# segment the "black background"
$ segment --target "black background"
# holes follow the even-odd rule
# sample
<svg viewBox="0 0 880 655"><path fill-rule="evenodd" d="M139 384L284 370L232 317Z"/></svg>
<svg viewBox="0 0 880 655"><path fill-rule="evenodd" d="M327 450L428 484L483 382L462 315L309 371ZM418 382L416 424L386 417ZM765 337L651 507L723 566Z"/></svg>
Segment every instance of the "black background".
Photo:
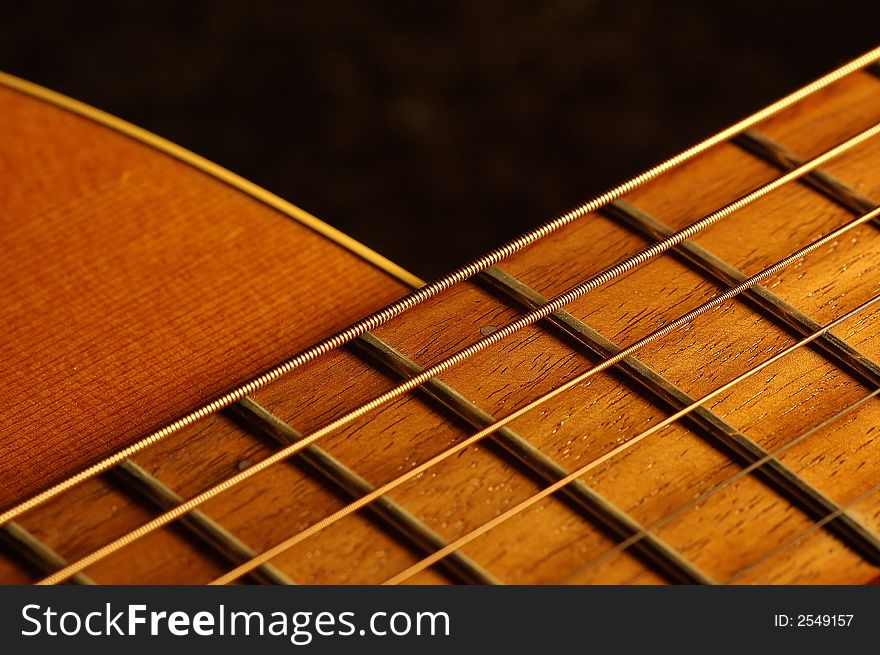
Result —
<svg viewBox="0 0 880 655"><path fill-rule="evenodd" d="M607 2L560 0L537 2L245 2L91 3L0 0L0 67L107 110L196 151L294 202L423 276L432 278L640 171L880 43L880 2Z"/></svg>

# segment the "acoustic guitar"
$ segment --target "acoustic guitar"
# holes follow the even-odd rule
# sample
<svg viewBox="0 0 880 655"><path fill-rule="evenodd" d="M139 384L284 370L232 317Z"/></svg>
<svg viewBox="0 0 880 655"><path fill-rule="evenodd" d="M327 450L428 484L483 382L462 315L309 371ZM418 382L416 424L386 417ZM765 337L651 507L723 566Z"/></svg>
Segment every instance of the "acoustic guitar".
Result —
<svg viewBox="0 0 880 655"><path fill-rule="evenodd" d="M5 583L440 584L868 583L880 576L880 73L880 47L650 170L435 281L426 283L304 211L192 153L111 116L13 76L0 75L0 210L3 272L0 353L0 581Z"/></svg>

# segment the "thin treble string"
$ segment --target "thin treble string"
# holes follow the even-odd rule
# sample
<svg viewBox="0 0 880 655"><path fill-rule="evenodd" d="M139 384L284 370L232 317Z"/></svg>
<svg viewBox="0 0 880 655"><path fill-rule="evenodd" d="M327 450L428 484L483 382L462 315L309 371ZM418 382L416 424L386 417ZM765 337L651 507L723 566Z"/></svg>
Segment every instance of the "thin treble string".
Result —
<svg viewBox="0 0 880 655"><path fill-rule="evenodd" d="M409 578L509 519L546 498L570 483L677 421L744 380L752 376L795 351L807 345L841 323L874 304L880 301L880 294L874 297L814 332L810 335L742 374L610 451L575 470L565 477L531 496L517 505L431 554L382 584L397 584Z"/></svg>
<svg viewBox="0 0 880 655"><path fill-rule="evenodd" d="M850 230L880 216L880 207L850 222L771 266L645 337L569 381L557 387L453 446L325 518L255 557L215 580L214 584L223 584L235 579L280 554L291 547L356 511L388 492L423 473L433 466L481 440L500 428L545 402L628 357L643 347L691 321L698 316L714 308L720 307L726 301L812 251L838 238ZM621 448L629 447L625 443Z"/></svg>
<svg viewBox="0 0 880 655"><path fill-rule="evenodd" d="M880 133L880 121L874 125L716 211L593 276L508 324L410 378L314 432L265 460L267 466L296 453L323 436L345 425L414 389L477 353L545 317L611 280L638 267L728 216L783 186L801 177ZM114 454L0 514L0 525L76 485L110 468L124 459L171 433L160 431ZM263 469L256 465L239 474L248 477Z"/></svg>
<svg viewBox="0 0 880 655"><path fill-rule="evenodd" d="M684 503L650 524L644 527L630 537L610 548L594 558L572 573L551 584L567 584L573 579L582 575L587 571L594 568L614 555L624 551L630 546L687 511L703 503L717 493L741 479L798 444L849 414L870 400L880 395L880 388L877 388L840 410L830 417L803 432L798 436L769 452L763 457L718 483L696 497Z"/></svg>
<svg viewBox="0 0 880 655"><path fill-rule="evenodd" d="M195 507L263 470L293 455L328 433L409 390L416 388L450 366L471 353L479 341L449 358L429 368L382 395L271 455L241 472L214 486L130 532L48 576L43 582L47 584L63 580L83 567L99 560L183 515ZM490 426L493 431L510 420L571 387L579 381L616 363L639 348L683 325L702 313L717 306L799 258L851 229L876 217L880 211L880 207L817 240L701 306L635 343L581 376L575 378ZM536 316L543 317L559 308L553 306L565 294L522 317ZM480 432L446 452L447 456L453 451L485 436L488 432ZM372 499L385 493L381 487L361 499ZM491 335L487 340L519 323L514 321ZM880 123L860 134L867 139L870 132L880 130ZM690 227L675 234L691 234ZM605 279L605 273L590 279ZM421 466L409 471L419 471Z"/></svg>
<svg viewBox="0 0 880 655"><path fill-rule="evenodd" d="M770 559L825 525L848 511L880 490L880 483L877 483L861 494L847 503L839 507L821 519L782 543L753 562L741 568L734 574L725 580L722 584L729 584L738 579L761 564Z"/></svg>
<svg viewBox="0 0 880 655"><path fill-rule="evenodd" d="M7 516L7 512L0 514L0 525L29 509L98 474L126 458L191 424L230 405L293 370L375 328L459 282L463 281L565 225L588 214L734 136L858 70L880 60L879 46L813 82L675 156L603 194L525 234L438 280L419 289L324 340L299 353L288 360L159 429L119 452L115 458L108 458L53 486L16 507L23 509Z"/></svg>

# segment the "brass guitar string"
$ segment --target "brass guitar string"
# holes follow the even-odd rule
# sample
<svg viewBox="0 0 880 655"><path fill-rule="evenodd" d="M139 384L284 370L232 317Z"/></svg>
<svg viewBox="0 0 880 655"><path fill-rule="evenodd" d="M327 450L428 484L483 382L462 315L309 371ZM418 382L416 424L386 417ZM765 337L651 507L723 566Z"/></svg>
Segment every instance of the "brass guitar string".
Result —
<svg viewBox="0 0 880 655"><path fill-rule="evenodd" d="M372 492L279 544L217 579L217 584L228 582L248 572L250 568L269 560L308 537L361 508L380 496L423 473L434 465L454 455L543 403L621 361L643 347L691 321L698 316L722 305L723 303L809 253L838 238L849 231L880 216L880 207L844 225L717 296L629 346L586 371L476 433ZM548 488L556 490L582 474L575 472ZM808 343L825 334L835 323L819 330L805 339L802 343ZM69 570L76 570L76 562ZM877 302L880 296L869 302ZM677 419L680 412L672 415ZM689 406L691 411L696 407Z"/></svg>
<svg viewBox="0 0 880 655"><path fill-rule="evenodd" d="M680 230L607 268L552 299L545 305L525 313L515 320L430 367L328 424L304 437L301 441L281 450L253 467L229 479L231 486L268 466L297 452L325 435L419 386L475 354L549 315L580 297L615 278L640 266L730 215L828 162L880 133L879 122L839 144ZM106 470L126 458L174 432L163 429L105 458L76 474L23 501L0 514L0 525L47 501L74 486ZM256 388L245 385L243 393L232 398L224 407L253 392Z"/></svg>
<svg viewBox="0 0 880 655"><path fill-rule="evenodd" d="M618 274L644 262L649 254L660 253L687 239L704 227L713 223L769 192L769 188L777 188L782 180L798 179L791 170L788 176L781 177L685 228L674 235L643 250L636 255L590 278L576 287L501 328L492 334L412 377L378 397L271 455L243 471L214 486L46 578L45 582L62 580L81 566L85 566L102 558L183 515L195 507L257 473L298 452L326 434L393 399L421 385L456 363L523 326L544 318L578 296L573 294L576 290L582 293L614 277L611 273ZM872 219L880 212L879 207L877 212L871 212L850 222L745 281L634 344L637 348L651 340L656 339L752 285L800 257L854 227ZM552 397L584 377L580 376L494 424L487 434L531 407ZM880 123L845 142L854 145L861 142L880 131ZM617 355L604 361L594 373L615 364L634 350L624 349ZM824 162L829 154L842 146L837 146L805 165L801 175ZM377 490L363 497L371 499L385 494ZM457 445L469 443L470 438Z"/></svg>
<svg viewBox="0 0 880 655"><path fill-rule="evenodd" d="M880 60L879 46L800 89L609 191L524 234L438 280L424 286L294 356L159 429L116 454L89 467L0 514L0 524L90 478L132 454L199 420L228 406L294 369L331 351L456 284L465 280L567 224L618 198L745 130L791 106L852 73ZM241 179L166 141L92 108L11 76L1 74L0 83L66 108L126 134L188 163L300 220L297 215L277 203L271 193L258 194Z"/></svg>
<svg viewBox="0 0 880 655"><path fill-rule="evenodd" d="M468 533L389 579L384 584L399 584L502 523L558 491L566 485L641 442L648 437L660 431L731 388L740 382L754 375L793 352L807 345L840 324L880 301L880 293L824 326L820 329L721 386L608 452L575 470L568 475ZM228 574L217 579L227 581ZM839 515L839 509L831 514ZM822 520L827 522L825 516Z"/></svg>
<svg viewBox="0 0 880 655"><path fill-rule="evenodd" d="M635 534L598 555L573 572L550 584L567 584L616 554L622 552L646 536L654 533L659 528L691 509L703 503L718 492L740 480L770 461L832 424L846 416L880 394L880 388L876 388L838 411L836 413L771 451L765 456L717 483L704 492L677 507L645 527L641 534ZM839 507L819 520L824 525L829 516L845 508Z"/></svg>

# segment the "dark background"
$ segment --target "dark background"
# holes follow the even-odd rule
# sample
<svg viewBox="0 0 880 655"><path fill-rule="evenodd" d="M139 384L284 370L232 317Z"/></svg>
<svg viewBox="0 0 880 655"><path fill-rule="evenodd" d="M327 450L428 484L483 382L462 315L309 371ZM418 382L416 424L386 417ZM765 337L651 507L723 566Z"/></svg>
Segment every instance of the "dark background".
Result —
<svg viewBox="0 0 880 655"><path fill-rule="evenodd" d="M73 96L140 125L205 156L296 203L424 277L434 277L635 174L880 43L880 2L610 2L555 0L539 2L288 2L276 1L93 3L0 0L0 68Z"/></svg>

